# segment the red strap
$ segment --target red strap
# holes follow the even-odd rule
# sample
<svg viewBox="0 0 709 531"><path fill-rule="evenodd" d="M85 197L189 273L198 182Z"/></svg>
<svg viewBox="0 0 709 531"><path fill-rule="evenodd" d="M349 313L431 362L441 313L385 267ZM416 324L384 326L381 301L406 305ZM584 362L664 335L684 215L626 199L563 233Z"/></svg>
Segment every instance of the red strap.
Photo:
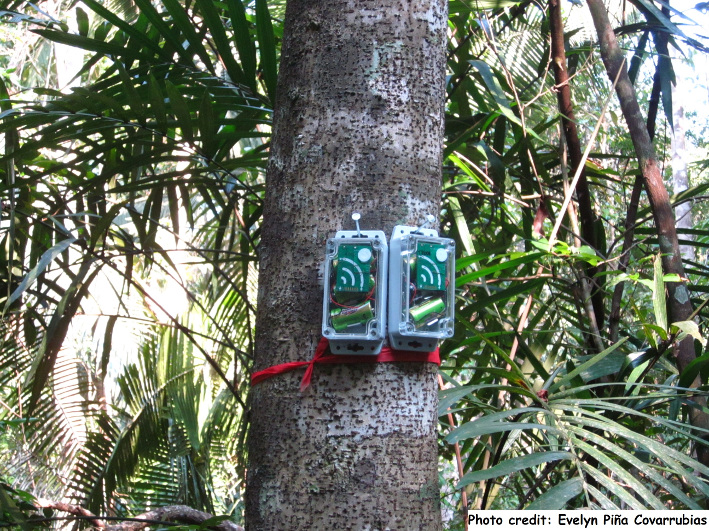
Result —
<svg viewBox="0 0 709 531"><path fill-rule="evenodd" d="M313 370L315 363L330 364L373 363L400 362L428 362L440 365L440 357L438 348L431 352L420 352L396 350L384 346L378 356L364 355L339 355L327 354L329 343L327 339L323 337L320 341L313 357L310 361L304 361L290 362L270 367L264 370L254 373L251 378L251 386L255 385L273 376L295 370L302 367L307 366L306 370L301 382L300 391L304 391L310 384Z"/></svg>

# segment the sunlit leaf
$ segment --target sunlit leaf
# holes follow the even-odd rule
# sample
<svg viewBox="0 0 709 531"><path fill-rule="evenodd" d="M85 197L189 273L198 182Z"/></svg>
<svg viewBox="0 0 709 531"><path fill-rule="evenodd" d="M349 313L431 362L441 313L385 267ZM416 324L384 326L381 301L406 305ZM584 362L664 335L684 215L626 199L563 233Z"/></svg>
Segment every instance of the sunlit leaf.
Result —
<svg viewBox="0 0 709 531"><path fill-rule="evenodd" d="M567 502L571 500L583 492L583 479L576 477L559 483L542 494L526 507L527 510L557 510L562 509L566 506Z"/></svg>
<svg viewBox="0 0 709 531"><path fill-rule="evenodd" d="M60 242L53 246L45 252L44 252L36 266L25 275L17 288L12 293L7 303L8 306L20 297L27 289L33 285L36 280L55 259L59 255L65 251L72 244L76 241L76 238L70 237Z"/></svg>
<svg viewBox="0 0 709 531"><path fill-rule="evenodd" d="M457 488L461 488L472 483L489 479L501 476L506 476L523 469L540 465L541 464L562 460L573 460L575 456L568 452L537 452L531 454L505 460L499 464L487 469L469 472L458 483Z"/></svg>

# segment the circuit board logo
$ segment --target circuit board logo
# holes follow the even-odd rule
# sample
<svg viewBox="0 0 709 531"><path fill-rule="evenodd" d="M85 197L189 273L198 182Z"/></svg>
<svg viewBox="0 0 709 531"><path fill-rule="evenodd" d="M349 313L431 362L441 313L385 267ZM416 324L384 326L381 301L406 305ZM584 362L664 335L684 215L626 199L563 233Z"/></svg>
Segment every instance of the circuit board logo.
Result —
<svg viewBox="0 0 709 531"><path fill-rule="evenodd" d="M416 253L417 258L416 263L416 282L419 289L441 291L445 289L446 267L446 263L448 254L444 246L425 242L418 242Z"/></svg>
<svg viewBox="0 0 709 531"><path fill-rule="evenodd" d="M335 289L336 292L365 292L369 291L370 285L370 261L372 257L372 252L370 246L354 245L341 245L338 251L337 270L337 275Z"/></svg>
<svg viewBox="0 0 709 531"><path fill-rule="evenodd" d="M353 260L349 258L340 259L338 266L338 284L343 291L365 291L365 276L360 266Z"/></svg>
<svg viewBox="0 0 709 531"><path fill-rule="evenodd" d="M442 275L438 266L429 256L419 256L420 263L419 266L419 284L436 285L440 285L442 282Z"/></svg>

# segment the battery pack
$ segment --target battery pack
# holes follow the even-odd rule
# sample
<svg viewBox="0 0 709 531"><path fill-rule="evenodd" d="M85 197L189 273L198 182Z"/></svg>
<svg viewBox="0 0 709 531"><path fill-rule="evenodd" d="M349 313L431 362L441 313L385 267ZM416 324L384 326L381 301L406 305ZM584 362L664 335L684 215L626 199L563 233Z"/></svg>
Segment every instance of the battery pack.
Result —
<svg viewBox="0 0 709 531"><path fill-rule="evenodd" d="M371 302L369 300L360 306L352 307L334 308L330 310L330 321L336 332L343 332L349 327L357 327L365 325L374 318L374 314L372 310Z"/></svg>
<svg viewBox="0 0 709 531"><path fill-rule="evenodd" d="M445 310L445 301L441 298L433 298L410 308L409 313L411 319L415 322L417 327L420 323L424 323L432 318L436 318L442 315Z"/></svg>

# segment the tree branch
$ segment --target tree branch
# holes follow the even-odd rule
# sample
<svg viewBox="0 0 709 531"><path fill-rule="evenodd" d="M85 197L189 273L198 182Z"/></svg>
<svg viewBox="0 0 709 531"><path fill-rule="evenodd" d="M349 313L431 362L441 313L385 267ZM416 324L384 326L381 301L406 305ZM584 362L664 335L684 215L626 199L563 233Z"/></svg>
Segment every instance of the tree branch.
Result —
<svg viewBox="0 0 709 531"><path fill-rule="evenodd" d="M116 517L103 517L95 515L81 506L38 498L35 505L39 508L48 508L70 514L89 521L94 527L108 531L137 531L158 523L163 524L173 523L186 524L201 524L215 516L184 505L175 505L158 508L130 518L113 525L106 525L105 520L123 520ZM219 531L244 531L243 527L229 521L224 521L209 528Z"/></svg>
<svg viewBox="0 0 709 531"><path fill-rule="evenodd" d="M162 507L142 514L134 517L131 521L104 527L108 531L136 531L147 527L151 525L151 521L159 520L187 524L200 524L215 516L184 505L175 505ZM245 531L242 527L229 521L224 521L212 527L219 531Z"/></svg>
<svg viewBox="0 0 709 531"><path fill-rule="evenodd" d="M106 525L91 512L80 506L38 498L37 497L35 505L39 508L47 508L67 513L75 516L86 517L93 526L101 529L105 529Z"/></svg>
<svg viewBox="0 0 709 531"><path fill-rule="evenodd" d="M624 242L618 266L619 271L626 272L630 259L630 249L633 245L635 224L636 224L640 198L643 187L643 176L639 173L635 179L626 216ZM656 120L659 107L661 92L661 70L662 62L658 62L653 81L653 85L649 102L646 127L651 140L655 138ZM614 289L609 320L609 333L610 341L614 343L618 340L620 317L620 309L625 282L619 282ZM667 42L668 38L666 32L658 32L656 36L656 44L660 54L667 53ZM670 13L668 8L663 7L663 13L669 17Z"/></svg>

